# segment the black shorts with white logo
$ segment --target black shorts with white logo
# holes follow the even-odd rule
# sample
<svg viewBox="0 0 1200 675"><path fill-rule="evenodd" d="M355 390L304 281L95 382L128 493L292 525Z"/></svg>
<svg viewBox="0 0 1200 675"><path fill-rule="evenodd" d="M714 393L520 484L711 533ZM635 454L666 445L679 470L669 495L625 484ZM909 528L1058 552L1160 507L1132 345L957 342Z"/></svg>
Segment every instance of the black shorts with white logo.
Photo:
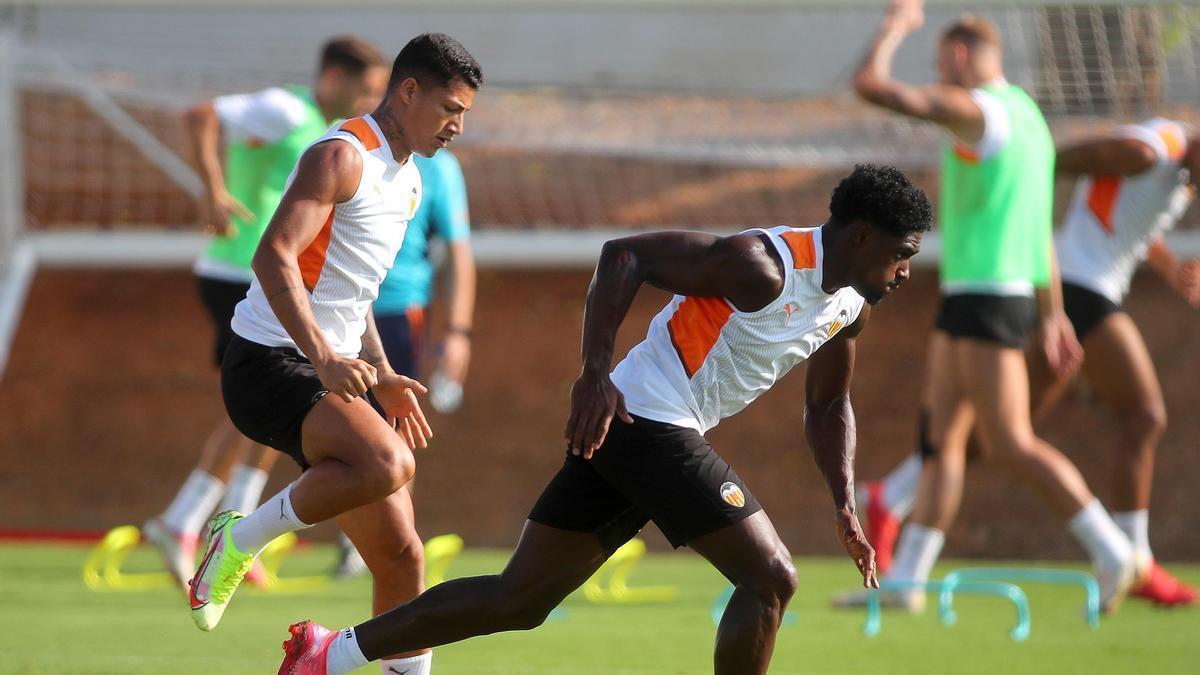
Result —
<svg viewBox="0 0 1200 675"><path fill-rule="evenodd" d="M1072 324L1078 340L1083 341L1090 332L1110 315L1122 311L1120 306L1114 303L1107 297L1085 287L1062 281L1062 287L1064 311Z"/></svg>
<svg viewBox="0 0 1200 675"><path fill-rule="evenodd" d="M528 516L531 521L560 529L596 533L609 555L637 534L652 519L674 547L680 547L697 538L736 523L761 510L760 504L733 470L696 430L634 416L633 425L614 418L604 443L589 461L569 454L564 465L550 482Z"/></svg>
<svg viewBox="0 0 1200 675"><path fill-rule="evenodd" d="M310 466L304 455L302 447L302 425L311 408L328 393L311 362L294 349L264 346L233 334L226 352L221 374L222 395L231 420L240 432L257 443L271 447L290 456L305 470ZM365 398L382 417L387 417L369 390Z"/></svg>
<svg viewBox="0 0 1200 675"><path fill-rule="evenodd" d="M236 305L245 298L250 286L250 283L228 281L197 275L196 279L198 291L203 304L213 322L215 331L214 350L215 366L220 367L229 343L234 334L230 326Z"/></svg>
<svg viewBox="0 0 1200 675"><path fill-rule="evenodd" d="M995 295L975 293L944 295L935 327L955 338L969 338L994 343L1011 348L1024 349L1037 320L1037 303L1032 297Z"/></svg>

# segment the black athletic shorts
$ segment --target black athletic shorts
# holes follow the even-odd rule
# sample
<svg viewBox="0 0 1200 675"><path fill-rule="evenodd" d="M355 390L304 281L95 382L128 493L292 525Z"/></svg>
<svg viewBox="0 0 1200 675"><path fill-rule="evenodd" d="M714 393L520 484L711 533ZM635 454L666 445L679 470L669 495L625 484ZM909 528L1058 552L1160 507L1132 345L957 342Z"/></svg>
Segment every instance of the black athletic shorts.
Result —
<svg viewBox="0 0 1200 675"><path fill-rule="evenodd" d="M1090 289L1063 281L1062 286L1063 300L1065 313L1073 325L1078 340L1083 341L1086 335L1090 332L1111 314L1122 311L1120 306L1114 303L1108 298Z"/></svg>
<svg viewBox="0 0 1200 675"><path fill-rule="evenodd" d="M310 467L301 448L303 421L314 405L328 393L309 360L293 349L263 346L233 334L221 370L222 395L230 418L239 431L256 442L273 448L290 456L305 470ZM369 390L366 399L381 416L387 417Z"/></svg>
<svg viewBox="0 0 1200 675"><path fill-rule="evenodd" d="M636 417L633 425L614 418L604 443L588 461L571 454L543 492L528 517L531 521L560 529L597 533L608 555L637 534L648 521L653 520L674 547L680 547L697 538L737 522L761 510L761 506L736 473L696 430Z"/></svg>
<svg viewBox="0 0 1200 675"><path fill-rule="evenodd" d="M994 343L1007 347L1024 349L1037 320L1036 301L1031 297L1009 296L969 293L944 295L935 327L955 338L970 338Z"/></svg>
<svg viewBox="0 0 1200 675"><path fill-rule="evenodd" d="M236 305L245 298L250 286L249 283L226 281L198 275L196 280L200 298L214 324L215 332L214 352L215 364L218 368L222 365L224 354L233 335L230 325Z"/></svg>

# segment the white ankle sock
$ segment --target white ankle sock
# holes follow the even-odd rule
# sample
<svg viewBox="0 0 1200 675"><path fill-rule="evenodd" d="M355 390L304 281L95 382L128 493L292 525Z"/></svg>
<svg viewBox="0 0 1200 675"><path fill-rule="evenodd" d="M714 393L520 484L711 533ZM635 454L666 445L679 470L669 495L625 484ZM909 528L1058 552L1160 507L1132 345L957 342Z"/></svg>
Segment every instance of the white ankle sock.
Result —
<svg viewBox="0 0 1200 675"><path fill-rule="evenodd" d="M1085 549L1096 566L1110 568L1124 565L1133 552L1129 539L1125 536L1097 499L1094 499L1068 520L1068 528Z"/></svg>
<svg viewBox="0 0 1200 675"><path fill-rule="evenodd" d="M257 507L269 475L261 469L243 464L235 467L220 507L219 511L233 510L242 513L250 513Z"/></svg>
<svg viewBox="0 0 1200 675"><path fill-rule="evenodd" d="M902 528L898 541L892 567L887 576L889 580L923 582L927 581L943 546L945 537L943 531L914 523L908 523Z"/></svg>
<svg viewBox="0 0 1200 675"><path fill-rule="evenodd" d="M380 660L381 670L384 675L431 675L432 652L426 652L414 657Z"/></svg>
<svg viewBox="0 0 1200 675"><path fill-rule="evenodd" d="M354 629L349 627L341 630L338 635L331 643L327 651L326 662L327 675L343 675L369 663L359 648Z"/></svg>
<svg viewBox="0 0 1200 675"><path fill-rule="evenodd" d="M1135 511L1115 512L1111 516L1115 523L1131 542L1135 553L1138 557L1146 560L1153 559L1148 536L1148 509L1140 509Z"/></svg>
<svg viewBox="0 0 1200 675"><path fill-rule="evenodd" d="M252 551L256 553L280 535L310 527L311 525L303 522L296 516L291 504L291 494L294 482L260 506L251 514L234 524L230 532L237 549L242 552Z"/></svg>
<svg viewBox="0 0 1200 675"><path fill-rule="evenodd" d="M884 507L899 519L903 520L911 513L923 469L923 461L918 453L912 453L899 466L886 476L882 482Z"/></svg>
<svg viewBox="0 0 1200 675"><path fill-rule="evenodd" d="M203 470L195 469L189 476L169 506L162 514L161 518L165 525L176 533L193 535L198 534L217 505L225 486L222 482Z"/></svg>

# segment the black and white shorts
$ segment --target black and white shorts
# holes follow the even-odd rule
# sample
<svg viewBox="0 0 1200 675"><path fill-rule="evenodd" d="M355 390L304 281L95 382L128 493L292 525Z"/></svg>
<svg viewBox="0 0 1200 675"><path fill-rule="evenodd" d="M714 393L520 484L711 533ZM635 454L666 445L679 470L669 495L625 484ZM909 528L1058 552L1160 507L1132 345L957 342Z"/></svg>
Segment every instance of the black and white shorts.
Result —
<svg viewBox="0 0 1200 675"><path fill-rule="evenodd" d="M1105 296L1085 287L1063 281L1062 287L1064 310L1066 315L1073 325L1077 339L1082 342L1089 333L1110 315L1122 311L1121 307Z"/></svg>
<svg viewBox="0 0 1200 675"><path fill-rule="evenodd" d="M696 430L634 416L633 425L614 418L604 442L589 461L571 454L543 492L528 517L531 521L560 529L596 533L609 554L636 535L648 521L654 521L673 546L680 547L697 538L736 523L761 510L760 504L733 470Z"/></svg>
<svg viewBox="0 0 1200 675"><path fill-rule="evenodd" d="M229 343L234 334L230 326L236 305L245 297L250 287L250 283L222 280L197 274L196 279L197 287L201 300L214 325L215 332L214 349L213 353L215 365L220 368Z"/></svg>
<svg viewBox="0 0 1200 675"><path fill-rule="evenodd" d="M1024 349L1037 320L1037 305L1033 297L996 295L973 293L962 293L943 296L942 303L935 327L955 338L969 338L993 343L1012 348Z"/></svg>
<svg viewBox="0 0 1200 675"><path fill-rule="evenodd" d="M302 445L302 428L304 420L315 404L328 393L311 362L294 349L264 346L233 334L226 351L221 373L222 395L231 420L240 432L256 442L290 455L304 471L310 466L304 455ZM385 420L386 415L369 390L365 398Z"/></svg>

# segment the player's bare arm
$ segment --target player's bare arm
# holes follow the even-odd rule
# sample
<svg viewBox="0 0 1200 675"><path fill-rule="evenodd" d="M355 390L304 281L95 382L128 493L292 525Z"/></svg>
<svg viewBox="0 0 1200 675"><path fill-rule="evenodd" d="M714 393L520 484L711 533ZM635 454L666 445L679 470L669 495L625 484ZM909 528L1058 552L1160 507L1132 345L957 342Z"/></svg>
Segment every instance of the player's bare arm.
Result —
<svg viewBox="0 0 1200 675"><path fill-rule="evenodd" d="M852 82L857 94L866 101L909 117L930 121L943 126L965 142L976 143L982 138L984 131L984 117L983 112L964 87L940 84L917 86L892 78L892 65L895 53L905 38L924 24L923 3L919 0L893 0L877 34Z"/></svg>
<svg viewBox="0 0 1200 675"><path fill-rule="evenodd" d="M476 288L476 267L470 244L466 241L456 241L448 246L450 277L446 290L448 298L448 324L438 369L451 379L461 384L465 380L471 357L471 344L470 335L473 323Z"/></svg>
<svg viewBox="0 0 1200 675"><path fill-rule="evenodd" d="M782 263L766 235L742 234L727 237L695 232L657 232L612 240L604 245L586 300L582 344L583 369L572 389L570 416L564 433L569 450L588 459L603 442L614 414L631 423L621 395L609 378L616 334L641 284L646 283L675 294L704 297L725 297L741 311L754 311L767 305L782 292L784 281Z"/></svg>
<svg viewBox="0 0 1200 675"><path fill-rule="evenodd" d="M301 158L295 179L284 195L261 240L252 263L252 267L275 314L287 332L313 364L322 382L330 392L349 402L377 383L376 367L363 360L340 357L335 353L322 333L312 312L299 264L299 256L315 239L336 204L351 199L361 178L362 161L355 149L345 142L327 141L310 148Z"/></svg>
<svg viewBox="0 0 1200 675"><path fill-rule="evenodd" d="M1152 242L1147 252L1146 264L1183 299L1194 308L1200 309L1200 259L1180 260L1161 237Z"/></svg>
<svg viewBox="0 0 1200 675"><path fill-rule="evenodd" d="M1036 297L1039 319L1036 331L1036 337L1048 365L1059 377L1065 377L1071 374L1081 365L1083 358L1083 349L1075 333L1073 325L1066 315L1063 302L1061 276L1055 247L1051 244L1050 256L1051 266L1051 277L1047 286L1036 290Z"/></svg>
<svg viewBox="0 0 1200 675"><path fill-rule="evenodd" d="M205 231L220 236L231 236L237 232L231 218L235 216L250 221L255 217L246 207L229 193L225 181L220 154L220 121L211 101L203 101L191 107L184 116L186 134L194 163L204 186L205 193L199 201L200 222Z"/></svg>
<svg viewBox="0 0 1200 675"><path fill-rule="evenodd" d="M856 321L845 328L814 353L807 363L806 374L805 434L816 463L829 487L834 502L836 530L839 539L863 576L864 588L878 588L874 551L864 534L857 518L854 496L854 464L856 444L856 425L849 392L854 367L856 338L868 321L870 307L865 305Z"/></svg>
<svg viewBox="0 0 1200 675"><path fill-rule="evenodd" d="M1055 167L1056 173L1063 175L1126 176L1139 174L1153 167L1157 160L1157 155L1150 145L1138 139L1106 137L1088 140L1066 146L1058 150Z"/></svg>
<svg viewBox="0 0 1200 675"><path fill-rule="evenodd" d="M368 309L360 354L360 359L375 367L377 381L372 390L376 398L387 414L389 422L411 448L426 448L433 432L416 397L416 392L425 393L427 389L418 381L395 372L387 359L374 317L373 309Z"/></svg>

